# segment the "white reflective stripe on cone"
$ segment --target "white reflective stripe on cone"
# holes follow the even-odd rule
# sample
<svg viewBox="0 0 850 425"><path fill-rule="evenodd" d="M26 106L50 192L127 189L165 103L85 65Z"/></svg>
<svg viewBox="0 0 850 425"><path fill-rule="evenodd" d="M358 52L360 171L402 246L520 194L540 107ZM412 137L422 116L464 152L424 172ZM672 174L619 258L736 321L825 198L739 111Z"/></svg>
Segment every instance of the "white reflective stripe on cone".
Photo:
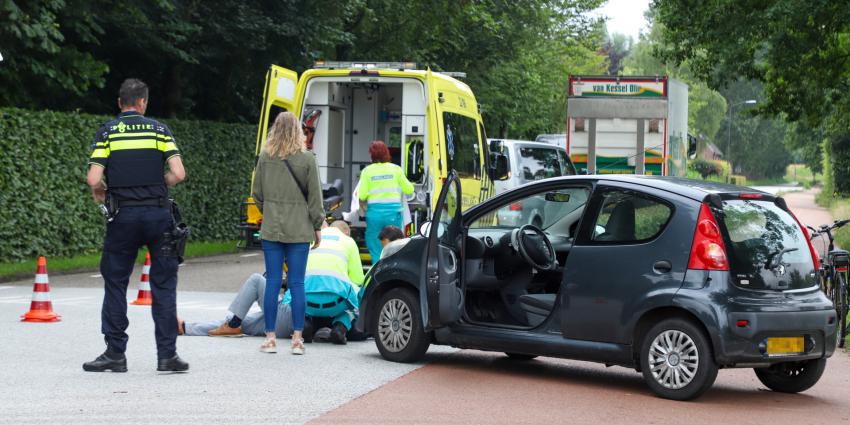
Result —
<svg viewBox="0 0 850 425"><path fill-rule="evenodd" d="M48 292L33 292L32 301L50 301L50 293Z"/></svg>
<svg viewBox="0 0 850 425"><path fill-rule="evenodd" d="M149 274L151 266L149 265L144 265L142 273L145 274Z"/></svg>
<svg viewBox="0 0 850 425"><path fill-rule="evenodd" d="M150 286L149 282L145 281L141 281L139 285L139 290L142 291L150 291Z"/></svg>
<svg viewBox="0 0 850 425"><path fill-rule="evenodd" d="M36 274L34 283L49 283L48 280L48 275L46 274Z"/></svg>

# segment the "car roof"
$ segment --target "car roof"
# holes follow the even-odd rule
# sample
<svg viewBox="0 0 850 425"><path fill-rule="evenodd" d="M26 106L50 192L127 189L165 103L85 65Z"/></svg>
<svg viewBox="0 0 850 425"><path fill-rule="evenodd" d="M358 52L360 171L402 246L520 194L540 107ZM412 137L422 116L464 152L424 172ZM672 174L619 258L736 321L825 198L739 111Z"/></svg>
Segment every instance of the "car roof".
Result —
<svg viewBox="0 0 850 425"><path fill-rule="evenodd" d="M488 138L487 140L488 142L495 141L500 141L506 144L515 145L521 145L530 147L534 147L554 149L565 150L565 149L556 145L549 143L532 141L528 140L509 139L493 138Z"/></svg>
<svg viewBox="0 0 850 425"><path fill-rule="evenodd" d="M622 182L636 184L670 192L696 200L701 202L707 195L716 194L729 194L752 193L760 194L773 199L771 194L751 188L723 183L677 177L621 174L612 174L610 175L585 175L557 177L553 179L570 180L596 180L602 182Z"/></svg>

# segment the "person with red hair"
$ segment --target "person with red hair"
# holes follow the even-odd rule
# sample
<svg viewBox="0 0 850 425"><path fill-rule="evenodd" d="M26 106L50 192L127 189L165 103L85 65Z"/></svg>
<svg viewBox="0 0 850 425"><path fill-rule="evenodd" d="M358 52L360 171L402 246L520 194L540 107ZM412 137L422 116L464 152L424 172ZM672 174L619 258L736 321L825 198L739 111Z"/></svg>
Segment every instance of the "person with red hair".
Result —
<svg viewBox="0 0 850 425"><path fill-rule="evenodd" d="M413 194L414 189L413 184L408 180L399 166L392 163L389 150L383 141L378 140L372 142L368 148L372 163L361 171L359 183L359 198L361 209L365 211L366 225L365 239L373 265L379 260L382 250L379 234L384 227L391 225L401 228L403 224L402 211L403 205L401 196Z"/></svg>

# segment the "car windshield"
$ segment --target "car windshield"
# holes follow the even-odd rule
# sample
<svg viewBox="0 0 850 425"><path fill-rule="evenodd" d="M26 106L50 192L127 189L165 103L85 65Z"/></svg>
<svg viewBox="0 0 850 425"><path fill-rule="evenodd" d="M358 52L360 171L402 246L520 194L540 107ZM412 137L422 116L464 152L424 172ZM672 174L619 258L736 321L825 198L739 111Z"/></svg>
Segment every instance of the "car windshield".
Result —
<svg viewBox="0 0 850 425"><path fill-rule="evenodd" d="M537 193L511 202L498 208L494 214L488 214L474 222L471 227L476 228L515 228L527 224L531 224L545 230L563 234L568 237L571 229L571 224L576 224L587 201L589 190L585 187L571 187ZM554 226L554 223L565 222L565 226Z"/></svg>
<svg viewBox="0 0 850 425"><path fill-rule="evenodd" d="M792 216L773 202L752 200L728 200L723 202L723 213L718 217L725 227L727 234L725 240L733 274L734 283L742 288L782 290L807 288L815 285L814 268L806 237Z"/></svg>
<svg viewBox="0 0 850 425"><path fill-rule="evenodd" d="M520 174L520 178L523 183L564 175L560 164L557 150L552 148L534 147L521 147L517 149L517 163Z"/></svg>

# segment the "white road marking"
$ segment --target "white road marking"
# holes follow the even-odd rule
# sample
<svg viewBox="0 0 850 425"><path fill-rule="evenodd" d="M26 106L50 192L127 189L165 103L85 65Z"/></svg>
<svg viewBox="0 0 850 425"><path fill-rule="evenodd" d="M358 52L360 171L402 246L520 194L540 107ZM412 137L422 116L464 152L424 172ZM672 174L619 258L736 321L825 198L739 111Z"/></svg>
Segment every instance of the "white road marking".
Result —
<svg viewBox="0 0 850 425"><path fill-rule="evenodd" d="M8 289L12 289L15 287L9 286L0 286L0 290Z"/></svg>
<svg viewBox="0 0 850 425"><path fill-rule="evenodd" d="M92 297L72 297L68 298L58 298L51 301L54 303L63 303L77 301L86 300L90 300L95 299Z"/></svg>
<svg viewBox="0 0 850 425"><path fill-rule="evenodd" d="M97 275L92 275L89 277L94 278L100 278L103 276L100 274L95 274Z"/></svg>
<svg viewBox="0 0 850 425"><path fill-rule="evenodd" d="M258 253L252 253L248 254L240 255L240 257L244 258L257 256L260 254Z"/></svg>

